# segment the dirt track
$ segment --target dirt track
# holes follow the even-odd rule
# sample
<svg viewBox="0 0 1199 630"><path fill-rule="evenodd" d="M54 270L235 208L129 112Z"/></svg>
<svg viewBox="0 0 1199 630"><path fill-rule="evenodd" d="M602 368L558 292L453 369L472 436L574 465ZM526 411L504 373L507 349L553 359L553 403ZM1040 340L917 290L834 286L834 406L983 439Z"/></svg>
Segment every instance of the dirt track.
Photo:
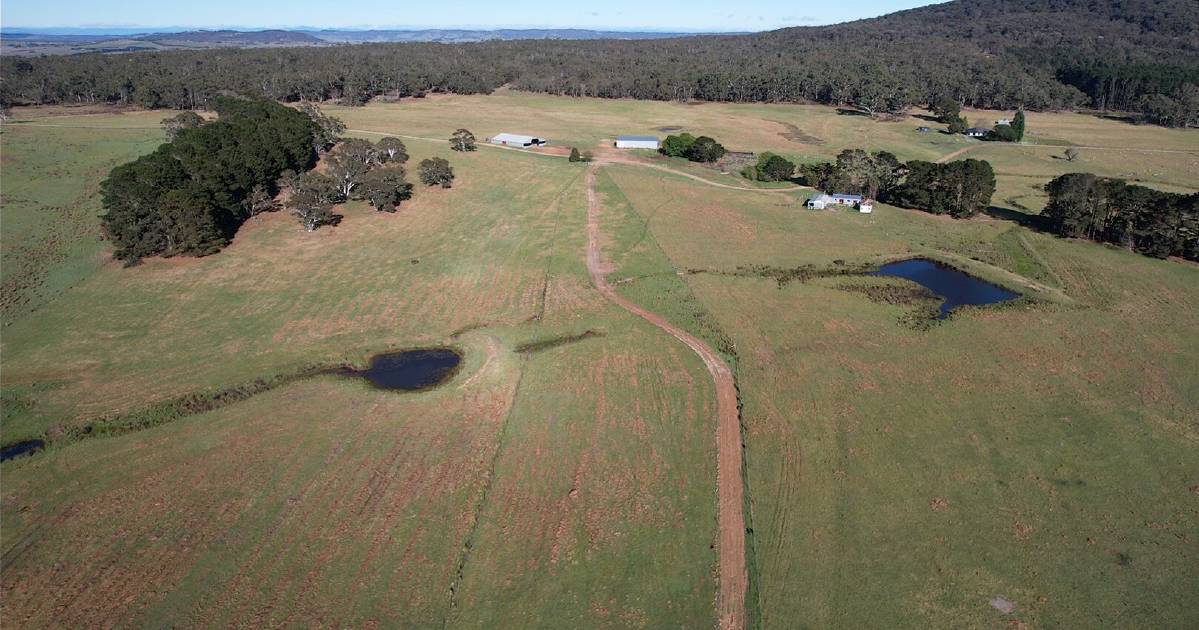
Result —
<svg viewBox="0 0 1199 630"><path fill-rule="evenodd" d="M745 599L748 582L745 560L745 528L743 511L742 454L736 391L732 374L724 360L702 341L617 294L606 278L607 270L601 258L599 217L600 203L595 188L595 176L600 163L590 166L587 176L588 198L588 235L587 268L595 286L608 300L656 326L686 344L702 359L715 382L717 397L717 451L719 579L717 601L719 627L725 630L739 630L745 627Z"/></svg>

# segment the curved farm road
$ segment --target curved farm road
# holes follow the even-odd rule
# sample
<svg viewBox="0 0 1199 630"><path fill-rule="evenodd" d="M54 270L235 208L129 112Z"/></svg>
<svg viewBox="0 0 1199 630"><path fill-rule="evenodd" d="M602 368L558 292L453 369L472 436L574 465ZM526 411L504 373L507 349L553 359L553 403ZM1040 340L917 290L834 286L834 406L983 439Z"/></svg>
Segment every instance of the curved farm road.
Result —
<svg viewBox="0 0 1199 630"><path fill-rule="evenodd" d="M590 168L587 175L588 226L587 268L595 286L608 300L666 332L687 345L702 359L715 382L717 397L717 451L719 580L717 599L719 626L722 630L739 630L745 627L745 599L748 583L745 559L745 530L743 510L742 457L737 397L732 373L723 359L702 341L617 294L606 278L607 270L601 258L600 244L599 201L595 188L595 178L599 163Z"/></svg>

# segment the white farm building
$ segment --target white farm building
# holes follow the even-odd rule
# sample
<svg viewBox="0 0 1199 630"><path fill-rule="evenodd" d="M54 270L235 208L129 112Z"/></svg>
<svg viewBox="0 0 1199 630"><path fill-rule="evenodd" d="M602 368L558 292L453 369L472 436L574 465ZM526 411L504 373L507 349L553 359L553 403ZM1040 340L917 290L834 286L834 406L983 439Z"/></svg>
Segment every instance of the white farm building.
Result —
<svg viewBox="0 0 1199 630"><path fill-rule="evenodd" d="M507 133L500 133L490 138L489 142L496 145L526 148L543 146L547 144L547 140L532 136Z"/></svg>
<svg viewBox="0 0 1199 630"><path fill-rule="evenodd" d="M618 136L615 143L615 148L626 149L648 149L657 150L659 147L659 139L654 136Z"/></svg>
<svg viewBox="0 0 1199 630"><path fill-rule="evenodd" d="M812 197L807 200L806 205L809 209L822 210L834 205L854 208L863 213L872 213L873 207L873 202L858 195L842 194L821 194Z"/></svg>

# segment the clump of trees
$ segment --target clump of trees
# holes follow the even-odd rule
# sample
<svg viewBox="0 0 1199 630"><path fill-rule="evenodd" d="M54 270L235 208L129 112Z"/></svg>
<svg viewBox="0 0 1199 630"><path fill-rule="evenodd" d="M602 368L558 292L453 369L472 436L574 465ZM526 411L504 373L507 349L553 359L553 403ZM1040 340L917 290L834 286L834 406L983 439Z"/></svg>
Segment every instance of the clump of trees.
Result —
<svg viewBox="0 0 1199 630"><path fill-rule="evenodd" d="M386 155L383 160L401 164L406 162L409 158L405 145L400 139L393 137L384 137L377 142L376 147Z"/></svg>
<svg viewBox="0 0 1199 630"><path fill-rule="evenodd" d="M322 225L335 225L340 218L331 211L334 205L343 199L334 179L326 175L309 171L299 177L288 199L288 206L307 231L313 231Z"/></svg>
<svg viewBox="0 0 1199 630"><path fill-rule="evenodd" d="M672 157L682 157L695 162L712 163L717 161L724 156L727 151L725 147L712 138L707 136L696 137L687 133L667 136L658 150L661 154Z"/></svg>
<svg viewBox="0 0 1199 630"><path fill-rule="evenodd" d="M956 218L970 218L988 208L996 187L996 181L993 169L987 161L967 159L942 164L920 161L911 161L905 164L906 175L903 182L888 192L884 200L899 206L924 210L936 214L948 214Z"/></svg>
<svg viewBox="0 0 1199 630"><path fill-rule="evenodd" d="M401 166L396 165L370 171L363 179L359 196L378 211L394 213L404 200L411 199L413 184L406 182L406 170Z"/></svg>
<svg viewBox="0 0 1199 630"><path fill-rule="evenodd" d="M428 186L439 186L446 189L450 188L455 177L451 166L448 161L443 158L437 157L422 160L419 166L419 174L421 182Z"/></svg>
<svg viewBox="0 0 1199 630"><path fill-rule="evenodd" d="M307 173L295 180L288 201L288 206L308 231L312 231L323 225L336 224L337 218L331 208L350 199L366 201L378 211L395 212L398 206L412 196L412 185L406 181L406 171L403 165L409 158L405 145L398 138L384 137L374 144L362 139L351 139L340 142L325 157L325 173Z"/></svg>
<svg viewBox="0 0 1199 630"><path fill-rule="evenodd" d="M689 153L696 140L694 136L688 133L682 133L675 135L668 135L661 144L659 151L662 154L671 157L689 157Z"/></svg>
<svg viewBox="0 0 1199 630"><path fill-rule="evenodd" d="M577 147L572 147L568 159L571 163L582 163L591 162L593 159L593 155L589 151L581 153Z"/></svg>
<svg viewBox="0 0 1199 630"><path fill-rule="evenodd" d="M102 218L103 229L115 247L115 258L132 262L145 256L206 255L217 252L231 240L238 227L258 209L269 208L263 197L272 197L276 182L284 171L303 172L315 161L314 142L320 131L306 114L271 101L214 98L209 104L218 115L217 121L176 129L174 139L149 154L113 169L101 185L101 196L106 211Z"/></svg>
<svg viewBox="0 0 1199 630"><path fill-rule="evenodd" d="M930 104L930 109L936 116L938 121L948 126L949 133L954 134L960 134L965 132L968 127L966 120L961 114L961 107L957 100L947 95L942 94L936 97Z"/></svg>
<svg viewBox="0 0 1199 630"><path fill-rule="evenodd" d="M994 171L988 162L970 159L940 164L923 161L900 162L893 154L885 151L869 153L861 149L846 149L839 154L835 162L801 165L799 172L808 185L829 193L857 194L907 208L920 209L936 214L948 214L956 218L966 218L974 216L988 207L996 186Z"/></svg>
<svg viewBox="0 0 1199 630"><path fill-rule="evenodd" d="M800 167L800 172L808 185L830 192L857 194L870 198L885 200L886 193L893 189L906 172L904 165L890 152L881 151L871 154L861 149L847 149L839 153L835 162L808 164Z"/></svg>
<svg viewBox="0 0 1199 630"><path fill-rule="evenodd" d="M997 140L1005 142L1021 142L1025 134L1025 114L1021 108L1015 115L1010 124L996 124L993 128L991 136Z"/></svg>
<svg viewBox="0 0 1199 630"><path fill-rule="evenodd" d="M1179 256L1191 260L1199 260L1199 194L1186 195L1162 192L1116 179L1099 177L1088 173L1074 173L1058 176L1044 187L1050 198L1042 214L1047 220L1049 229L1060 236L1086 239L1114 244L1153 257Z"/></svg>
<svg viewBox="0 0 1199 630"><path fill-rule="evenodd" d="M742 176L752 180L770 182L777 182L790 180L795 175L796 165L791 161L772 153L766 152L759 155L756 164L745 167L742 172Z"/></svg>
<svg viewBox="0 0 1199 630"><path fill-rule="evenodd" d="M477 144L476 139L472 132L464 128L460 128L453 133L450 139L451 149L456 151L465 152L477 151Z"/></svg>

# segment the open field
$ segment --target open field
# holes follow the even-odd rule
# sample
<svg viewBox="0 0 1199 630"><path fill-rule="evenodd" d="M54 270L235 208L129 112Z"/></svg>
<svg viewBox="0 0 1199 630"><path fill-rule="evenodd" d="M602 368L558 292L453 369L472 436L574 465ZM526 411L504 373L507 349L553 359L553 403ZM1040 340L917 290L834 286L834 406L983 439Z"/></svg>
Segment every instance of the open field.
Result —
<svg viewBox="0 0 1199 630"><path fill-rule="evenodd" d="M1039 211L1047 179L1073 169L1140 179L1171 190L1198 190L1199 132L1142 127L1075 114L1030 114L1035 142L1142 150L1085 149L1074 164L1058 159L1060 147L994 145L913 132L920 120L883 124L816 106L679 104L567 99L504 92L493 97L438 97L330 110L362 136L405 135L413 165L430 154L449 157L458 176L452 190L422 189L393 216L349 203L340 226L307 233L284 212L252 219L223 253L202 259L149 260L129 270L101 257L95 190L107 168L156 146L162 112L22 110L3 128L4 210L3 442L65 433L103 417L325 364L363 363L374 351L442 343L463 349L466 365L448 385L425 393L400 395L329 376L287 380L249 399L122 436L85 438L3 466L1 614L26 625L322 625L398 627L710 627L716 625L719 564L715 387L702 361L685 344L606 300L587 273L588 168L557 157L494 149L452 154L441 139L463 125L482 138L500 131L541 133L557 144L592 149L611 136L673 126L716 137L735 150L771 150L804 160L828 159L844 148L887 149L904 159L939 159L957 152L993 161L1000 176L994 205L1021 213ZM737 190L751 184L701 167L664 161L657 164L722 186L635 164L597 163L599 246L618 295L670 322L724 356L737 379L743 411L748 625L764 627L1187 627L1199 624L1190 594L1199 589L1199 369L1199 268L1060 239L993 217L962 221L879 205L873 215L802 211L803 191ZM921 304L877 303L853 288L884 282L842 276L781 284L746 269L869 263L911 255L936 256L1033 298L1003 307L967 310L934 327L922 326ZM31 259L21 247L45 241L54 249L19 288L8 272ZM1009 615L989 605L996 596L1016 603ZM29 308L6 310L17 294Z"/></svg>
<svg viewBox="0 0 1199 630"><path fill-rule="evenodd" d="M33 311L100 268L104 246L98 238L96 216L102 212L97 186L112 167L150 151L165 139L157 124L159 113L97 117L103 127L132 119L135 125L150 125L116 134L107 129L27 128L6 125L3 131L3 155L0 160L4 173L0 227L4 245L0 260L0 321L9 322Z"/></svg>
<svg viewBox="0 0 1199 630"><path fill-rule="evenodd" d="M642 278L621 286L626 295L650 305L662 294L683 295L707 314L704 327L680 308L675 321L699 333L717 328L736 351L746 433L756 585L763 627L790 627L796 617L813 627L988 627L1002 617L986 603L997 595L1018 603L1014 618L1033 627L1078 625L1185 626L1195 622L1194 610L1170 606L1199 585L1193 541L1199 522L1194 496L1199 464L1193 454L1199 442L1199 379L1195 378L1199 297L1195 268L1018 230L1076 302L970 311L928 331L914 332L902 322L916 306L877 304L843 289L846 279L825 279L779 287L772 279L711 274L646 276L654 256L667 269L734 269L738 264L826 264L837 253L887 257L935 250L969 256L984 244L999 250L1010 225L995 221L956 222L891 208L868 217L847 213L807 215L798 226L767 195L724 200L722 191L700 194L684 182L623 168L612 169L611 208L631 207L646 230L621 244L628 262L613 275ZM1019 269L1014 258L1003 258L1000 265Z"/></svg>
<svg viewBox="0 0 1199 630"><path fill-rule="evenodd" d="M5 441L57 433L108 413L131 411L194 391L217 390L311 365L363 361L368 354L390 348L446 342L465 348L468 367L435 395L394 395L327 378L302 380L219 410L121 437L86 439L4 467L5 617L27 619L29 624L159 622L182 610L191 623L343 623L487 625L507 615L561 621L555 625L706 625L714 598L715 472L711 388L701 364L681 346L659 343L655 330L609 305L590 289L584 263L586 202L581 167L515 153L481 152L453 157L460 181L452 191L423 190L395 216L351 204L340 227L308 234L285 213L264 216L247 225L225 253L202 259L152 260L131 270L109 263L36 316L17 320L4 332ZM600 336L522 356L515 347L590 330ZM414 161L429 155L429 147L411 142Z"/></svg>

